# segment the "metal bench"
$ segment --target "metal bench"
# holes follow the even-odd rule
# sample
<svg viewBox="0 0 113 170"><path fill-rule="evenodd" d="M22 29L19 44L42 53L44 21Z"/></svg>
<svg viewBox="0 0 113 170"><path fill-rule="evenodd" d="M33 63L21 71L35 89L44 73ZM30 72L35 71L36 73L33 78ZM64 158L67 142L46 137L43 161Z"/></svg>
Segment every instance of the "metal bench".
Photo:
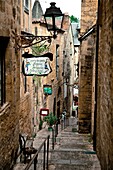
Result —
<svg viewBox="0 0 113 170"><path fill-rule="evenodd" d="M19 134L19 138L20 150L20 154L23 154L24 158L24 163L26 163L26 160L30 157L31 160L31 155L36 153L37 151L38 150L33 147L33 139L29 139L25 136L21 134Z"/></svg>

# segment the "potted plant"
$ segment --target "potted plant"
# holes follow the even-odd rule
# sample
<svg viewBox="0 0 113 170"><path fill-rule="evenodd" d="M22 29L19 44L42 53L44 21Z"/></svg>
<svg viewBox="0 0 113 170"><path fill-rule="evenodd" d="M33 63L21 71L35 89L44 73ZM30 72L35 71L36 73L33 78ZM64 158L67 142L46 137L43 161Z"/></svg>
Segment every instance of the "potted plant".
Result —
<svg viewBox="0 0 113 170"><path fill-rule="evenodd" d="M57 121L57 117L53 115L52 111L50 114L44 117L44 121L46 121L48 125L49 125L48 130L52 129L52 127L55 123Z"/></svg>

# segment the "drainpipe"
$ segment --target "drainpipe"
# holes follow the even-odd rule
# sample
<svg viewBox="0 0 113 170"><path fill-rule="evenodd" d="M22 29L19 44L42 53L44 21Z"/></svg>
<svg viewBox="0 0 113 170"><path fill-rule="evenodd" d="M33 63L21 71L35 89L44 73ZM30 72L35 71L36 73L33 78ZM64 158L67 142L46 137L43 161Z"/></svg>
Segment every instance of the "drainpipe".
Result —
<svg viewBox="0 0 113 170"><path fill-rule="evenodd" d="M96 41L96 52L95 65L96 63L95 70L95 102L94 117L94 125L93 140L93 148L95 152L96 150L96 143L97 137L96 139L97 133L97 105L98 91L98 59L99 45L99 16L100 4L100 0L98 0L98 6L97 21L97 26Z"/></svg>

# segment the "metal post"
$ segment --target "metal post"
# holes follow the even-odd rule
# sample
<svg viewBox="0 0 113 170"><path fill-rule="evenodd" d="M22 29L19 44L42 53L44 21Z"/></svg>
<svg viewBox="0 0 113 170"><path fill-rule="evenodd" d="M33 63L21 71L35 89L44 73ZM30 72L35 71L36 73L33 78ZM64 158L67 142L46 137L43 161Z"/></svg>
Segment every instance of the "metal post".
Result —
<svg viewBox="0 0 113 170"><path fill-rule="evenodd" d="M58 123L59 125L58 120L56 125L57 127L57 136L58 134Z"/></svg>
<svg viewBox="0 0 113 170"><path fill-rule="evenodd" d="M49 140L50 136L48 136L47 143L47 170L48 170L48 164L49 152Z"/></svg>
<svg viewBox="0 0 113 170"><path fill-rule="evenodd" d="M52 126L52 148L54 151L54 130Z"/></svg>
<svg viewBox="0 0 113 170"><path fill-rule="evenodd" d="M44 141L44 157L43 166L43 170L45 170L45 157L46 153L45 155L46 149L46 145Z"/></svg>
<svg viewBox="0 0 113 170"><path fill-rule="evenodd" d="M65 123L66 119L64 115L64 130L66 126L66 121Z"/></svg>
<svg viewBox="0 0 113 170"><path fill-rule="evenodd" d="M34 160L34 170L38 169L37 168L37 155Z"/></svg>

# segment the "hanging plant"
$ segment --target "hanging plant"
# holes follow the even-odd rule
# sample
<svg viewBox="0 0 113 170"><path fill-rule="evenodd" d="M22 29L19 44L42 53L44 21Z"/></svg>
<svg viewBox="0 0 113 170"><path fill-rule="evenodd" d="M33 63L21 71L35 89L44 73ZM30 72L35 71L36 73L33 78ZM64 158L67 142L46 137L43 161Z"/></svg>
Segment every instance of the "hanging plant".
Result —
<svg viewBox="0 0 113 170"><path fill-rule="evenodd" d="M40 45L36 45L32 46L32 51L33 55L39 55L43 53L44 51L44 53L49 50L49 47L46 43L45 45L45 41L44 43Z"/></svg>

